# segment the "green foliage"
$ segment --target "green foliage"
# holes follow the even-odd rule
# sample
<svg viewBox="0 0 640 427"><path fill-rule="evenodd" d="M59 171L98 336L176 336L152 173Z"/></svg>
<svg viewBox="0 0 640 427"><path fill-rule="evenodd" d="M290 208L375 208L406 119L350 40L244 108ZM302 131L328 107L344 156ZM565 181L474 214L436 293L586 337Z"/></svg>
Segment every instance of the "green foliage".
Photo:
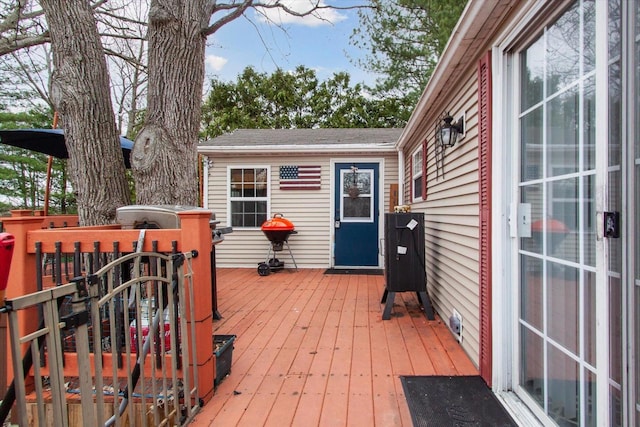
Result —
<svg viewBox="0 0 640 427"><path fill-rule="evenodd" d="M292 73L278 69L271 75L256 72L252 67L248 67L240 74L235 82L211 81L211 88L203 106L203 138L211 138L241 128L255 129L332 128L403 127L410 114L410 110L401 98L374 99L361 84L351 85L348 73L336 73L328 81L320 82L314 70L299 65Z"/></svg>
<svg viewBox="0 0 640 427"><path fill-rule="evenodd" d="M369 53L363 60L357 62L363 69L381 74L376 86L376 93L390 93L406 97L409 104L414 105L426 85L467 2L466 0L371 0L373 8L359 10L360 25L351 36L351 43Z"/></svg>
<svg viewBox="0 0 640 427"><path fill-rule="evenodd" d="M52 120L52 115L51 113L40 108L34 109L28 111L15 113L10 112L1 107L0 108L0 129L13 129L36 128L46 128L51 126Z"/></svg>
<svg viewBox="0 0 640 427"><path fill-rule="evenodd" d="M48 157L43 154L6 145L0 143L0 179L3 184L0 188L0 209L4 215L9 209L42 209L44 205ZM72 213L77 211L74 194L69 191L66 170L66 160L60 159L52 159L49 213ZM0 110L0 129L43 128L49 128L52 121L52 114L42 109L35 109L27 112L15 113Z"/></svg>

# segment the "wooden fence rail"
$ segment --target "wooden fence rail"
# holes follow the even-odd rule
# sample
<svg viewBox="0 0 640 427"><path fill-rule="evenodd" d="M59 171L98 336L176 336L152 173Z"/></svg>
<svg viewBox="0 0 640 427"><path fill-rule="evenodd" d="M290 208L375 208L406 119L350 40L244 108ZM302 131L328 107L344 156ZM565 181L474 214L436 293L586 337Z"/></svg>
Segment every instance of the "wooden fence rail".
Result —
<svg viewBox="0 0 640 427"><path fill-rule="evenodd" d="M194 335L197 346L194 353L194 365L199 367L197 382L200 398L205 403L213 397L215 370L212 336L212 279L211 254L213 249L210 222L211 212L204 210L180 211L180 229L148 229L144 241L140 241L141 230L123 229L118 225L95 227L78 227L68 226L73 221L66 218L58 222L62 225L67 221L67 228L49 228L47 218L22 211L14 212L12 217L2 219L3 230L15 236L14 254L9 275L9 285L6 292L8 300L58 286L76 277L88 277L112 259L139 251L166 254L186 253L201 254L191 260L193 290L198 296L192 305L193 316L187 320L194 325ZM18 329L23 336L35 331L42 317L36 313L19 322ZM73 357L63 357L63 375L72 375L79 367ZM122 331L130 326L124 321L124 310L115 331L120 331L116 348L121 348L126 337ZM114 274L114 284L127 283L130 264ZM0 378L4 374L6 380L10 381L13 375L13 365L10 354L7 372L0 365ZM128 362L122 351L114 357L120 367ZM95 352L96 342L104 344L100 335L89 344ZM106 352L102 357L109 363ZM147 262L147 268L154 268Z"/></svg>

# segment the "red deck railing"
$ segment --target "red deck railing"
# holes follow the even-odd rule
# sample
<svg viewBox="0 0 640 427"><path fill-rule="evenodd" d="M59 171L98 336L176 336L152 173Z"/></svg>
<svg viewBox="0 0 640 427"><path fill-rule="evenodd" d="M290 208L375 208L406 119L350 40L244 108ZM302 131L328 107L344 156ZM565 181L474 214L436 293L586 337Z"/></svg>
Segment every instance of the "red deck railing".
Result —
<svg viewBox="0 0 640 427"><path fill-rule="evenodd" d="M78 227L76 216L46 216L37 211L18 210L12 212L12 217L2 218L3 230L14 235L15 243L6 293L7 299L29 294L37 291L38 271L36 252L36 243L41 253L54 253L58 250L64 253L73 253L79 249L81 253L92 253L98 246L101 253L111 253L115 243L121 248L131 248L132 242L137 242L141 230L123 229L118 225L87 227ZM215 372L212 333L212 271L211 267L212 235L210 225L210 212L203 210L179 212L181 229L147 229L142 251L177 252L197 251L201 255L192 260L194 283L197 294L195 299L194 316L189 322L195 322L196 330L198 377L198 385L201 397L206 404L213 396ZM0 380L4 379L7 385L13 378L10 355L6 354L7 363L0 367ZM38 327L38 318L35 316L20 325L20 332L24 333L34 330ZM69 372L76 367L74 363L65 367L65 373ZM0 396L4 396L5 390L0 389ZM6 323L0 321L0 327Z"/></svg>

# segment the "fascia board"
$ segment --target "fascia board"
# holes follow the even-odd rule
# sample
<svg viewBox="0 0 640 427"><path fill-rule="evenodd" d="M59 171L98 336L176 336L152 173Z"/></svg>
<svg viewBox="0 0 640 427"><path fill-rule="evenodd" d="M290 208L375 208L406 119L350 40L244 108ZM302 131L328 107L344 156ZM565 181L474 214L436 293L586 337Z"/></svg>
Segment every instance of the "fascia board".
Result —
<svg viewBox="0 0 640 427"><path fill-rule="evenodd" d="M267 145L237 146L198 146L198 153L203 154L214 154L218 153L231 154L276 154L321 153L375 152L379 153L383 152L392 153L396 152L394 145L349 144L350 145L338 144L306 145L293 144L291 145L277 145L279 146Z"/></svg>

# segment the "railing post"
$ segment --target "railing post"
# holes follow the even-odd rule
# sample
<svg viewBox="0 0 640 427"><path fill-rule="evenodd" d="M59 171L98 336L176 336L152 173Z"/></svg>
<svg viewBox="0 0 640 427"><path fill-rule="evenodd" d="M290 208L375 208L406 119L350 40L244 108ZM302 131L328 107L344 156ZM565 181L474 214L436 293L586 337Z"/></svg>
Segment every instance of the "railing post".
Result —
<svg viewBox="0 0 640 427"><path fill-rule="evenodd" d="M213 343L211 283L210 253L212 249L212 231L209 224L211 211L199 210L195 211L187 211L178 213L181 224L181 251L198 250L198 256L192 260L194 284L194 291L196 295L194 308L195 318L188 320L196 323L196 338L198 352L195 356L198 367L198 387L200 396L205 403L211 399L213 395L215 372L215 363L213 355Z"/></svg>
<svg viewBox="0 0 640 427"><path fill-rule="evenodd" d="M13 255L10 268L5 298L9 299L29 294L37 291L36 276L35 253L28 253L27 246L27 237L29 230L40 230L44 218L33 216L31 210L12 210L12 217L2 219L5 232L12 234L15 239ZM26 335L28 331L33 331L37 329L39 320L38 316L25 316L23 324L19 325L20 335ZM9 384L9 379L13 378L12 361L10 352L7 352L7 362L4 366L0 366L0 377L5 377L5 384ZM10 349L10 340L4 343L6 349ZM0 390L2 397L6 390Z"/></svg>

